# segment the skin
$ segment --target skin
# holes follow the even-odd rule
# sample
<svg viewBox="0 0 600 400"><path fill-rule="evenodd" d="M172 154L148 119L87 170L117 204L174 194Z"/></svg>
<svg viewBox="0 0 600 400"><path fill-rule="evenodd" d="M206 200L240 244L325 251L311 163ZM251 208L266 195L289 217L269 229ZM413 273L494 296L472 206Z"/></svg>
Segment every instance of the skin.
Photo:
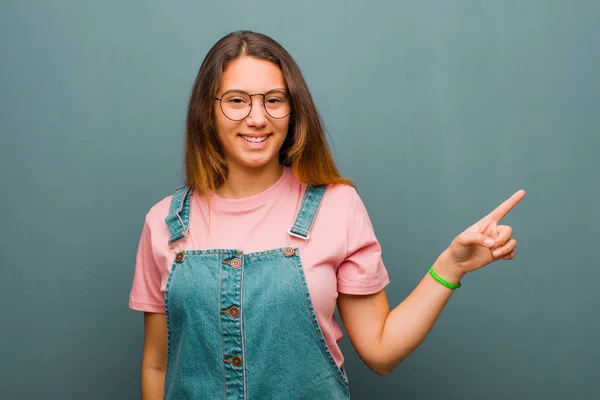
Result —
<svg viewBox="0 0 600 400"><path fill-rule="evenodd" d="M262 104L263 98L259 96L252 96L253 103L251 112L246 119L239 121L231 121L221 111L219 103L215 99L216 131L228 163L228 179L218 192L219 196L229 198L245 198L260 193L276 183L283 171L278 159L279 151L286 137L289 124L289 116L281 119L273 119L266 113ZM142 396L144 400L162 399L163 395L166 370L167 334L165 313L144 313L145 337L142 364ZM277 88L286 88L285 81L279 68L269 62L249 57L243 57L230 64L223 74L217 96L221 97L224 92L236 89L245 91L250 94L267 92ZM269 135L259 150L246 143L240 135L261 136Z"/></svg>
<svg viewBox="0 0 600 400"><path fill-rule="evenodd" d="M344 326L353 345L362 359L372 370L381 375L387 375L421 343L430 331L453 292L433 279L430 275L426 274L422 280L406 299L390 311L386 295L384 290L372 295L362 296L340 294L338 298L338 307ZM457 284L465 274L481 268L499 259L510 260L514 258L517 242L512 236L512 227L505 225L498 225L501 219L525 197L525 191L520 190L479 221L454 238L451 244L438 258L432 267L444 280Z"/></svg>
<svg viewBox="0 0 600 400"><path fill-rule="evenodd" d="M228 179L218 192L220 196L230 198L244 198L260 193L275 183L282 174L283 169L279 162L279 151L286 137L290 120L290 116L280 119L272 118L266 113L262 104L262 96L252 96L253 103L250 115L242 121L232 121L225 116L216 101L216 122L217 134L228 163ZM265 93L273 89L286 88L285 81L279 68L270 62L250 57L243 57L230 64L223 74L218 96L229 90L240 89L252 94L259 93ZM267 139L258 150L243 139L242 135L257 136L269 135Z"/></svg>
<svg viewBox="0 0 600 400"><path fill-rule="evenodd" d="M381 375L387 375L425 339L453 292L426 274L409 296L397 306L391 310L384 290L371 295L351 295L340 293L337 304L344 327L355 349L364 362L375 372ZM229 165L229 177L218 194L223 197L234 198L245 198L264 191L278 180L282 172L278 159L278 152L285 139L290 118L272 119L263 109L261 96L254 96L251 114L243 121L230 121L223 114L215 101L217 133ZM435 261L433 268L444 280L457 284L465 275L500 259L510 260L515 257L516 240L512 236L512 227L500 224L501 219L524 198L525 192L521 189L483 218L455 237L447 249ZM162 399L165 376L167 337L165 314L145 313L145 340L142 364L142 393L145 400ZM285 82L279 68L266 61L248 57L243 57L229 64L223 75L218 95L230 89L240 89L250 93L264 93L275 88L285 88ZM259 149L249 147L240 134L264 136L269 135L266 143Z"/></svg>

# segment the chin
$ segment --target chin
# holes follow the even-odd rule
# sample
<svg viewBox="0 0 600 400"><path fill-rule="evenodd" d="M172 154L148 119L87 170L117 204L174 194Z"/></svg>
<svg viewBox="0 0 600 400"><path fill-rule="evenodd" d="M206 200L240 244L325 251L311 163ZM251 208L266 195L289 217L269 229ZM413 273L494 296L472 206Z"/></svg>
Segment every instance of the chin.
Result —
<svg viewBox="0 0 600 400"><path fill-rule="evenodd" d="M226 156L226 159L228 159L230 164L234 164L237 166L245 168L259 168L264 167L274 162L272 158L276 157L278 162L278 154L274 156L270 155L262 154L249 154L245 152L238 152L234 153L229 155L231 156Z"/></svg>
<svg viewBox="0 0 600 400"><path fill-rule="evenodd" d="M239 165L245 168L256 169L258 169L266 167L273 164L270 160L243 160L243 161L239 163Z"/></svg>

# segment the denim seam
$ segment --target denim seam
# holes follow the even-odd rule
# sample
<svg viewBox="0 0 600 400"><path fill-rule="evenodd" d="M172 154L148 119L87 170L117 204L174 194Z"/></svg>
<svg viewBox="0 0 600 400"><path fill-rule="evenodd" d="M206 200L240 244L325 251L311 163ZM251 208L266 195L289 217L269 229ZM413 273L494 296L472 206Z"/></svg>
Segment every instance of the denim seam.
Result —
<svg viewBox="0 0 600 400"><path fill-rule="evenodd" d="M186 186L177 189L174 199L172 200L179 201L179 206L175 209L171 208L167 219L173 215L177 217L180 225L180 229L176 232L170 235L169 242L171 243L182 238L178 237L180 236L184 237L187 232L187 227L189 223L189 208L190 210L189 204L185 204L189 201L191 191L191 187L184 187ZM184 208L188 211L182 221L181 214ZM185 188L183 195L180 195L181 190ZM181 200L176 197L181 196Z"/></svg>
<svg viewBox="0 0 600 400"><path fill-rule="evenodd" d="M186 194L186 197L184 201L185 205L184 222L183 232L185 238L188 234L189 230L189 223L191 215L191 205L192 195L193 191L191 186Z"/></svg>
<svg viewBox="0 0 600 400"><path fill-rule="evenodd" d="M290 232L294 232L294 229L297 229L296 226L300 220L301 221L304 218L303 213L304 215L304 210L306 207L305 201L308 196L308 191L309 193L311 187L307 186L303 196L302 197L302 201L300 204L300 208L298 211L298 215L297 213L296 218L294 221L294 225L290 228ZM308 232L303 229L302 230L304 231L308 233Z"/></svg>
<svg viewBox="0 0 600 400"><path fill-rule="evenodd" d="M298 277L300 281L301 287L303 292L308 314L309 314L312 324L313 329L321 351L325 358L337 377L349 393L349 385L339 367L333 358L321 331L314 310L304 275L302 264L298 255L293 255Z"/></svg>
<svg viewBox="0 0 600 400"><path fill-rule="evenodd" d="M186 255L192 256L209 255L219 254L223 255L230 254L234 254L240 250L232 249L208 249L204 250L192 249L186 249Z"/></svg>
<svg viewBox="0 0 600 400"><path fill-rule="evenodd" d="M170 291L172 279L175 272L177 268L177 264L174 262L171 268L167 281L165 289L164 301L165 313L167 329L167 360L165 372L165 377L168 377L171 356L172 346L171 334L172 328L171 329L170 306Z"/></svg>
<svg viewBox="0 0 600 400"><path fill-rule="evenodd" d="M305 191L301 206L293 226L290 230L291 233L297 234L307 240L315 220L316 215L319 209L325 192L328 186L315 186L313 187L308 187Z"/></svg>
<svg viewBox="0 0 600 400"><path fill-rule="evenodd" d="M189 204L187 204L191 187L188 187L185 191L179 208L177 214L176 214L180 222L181 226L181 232L178 232L185 237L188 229L189 217L189 208L190 210ZM184 216L185 222L181 219L181 214L184 209L184 204L187 211Z"/></svg>
<svg viewBox="0 0 600 400"><path fill-rule="evenodd" d="M301 215L302 215L305 208L305 201L307 197L311 187L307 187L304 192L302 199L301 204L295 219L293 225L290 229L291 232L293 232L299 220L301 220Z"/></svg>
<svg viewBox="0 0 600 400"><path fill-rule="evenodd" d="M181 231L182 233L185 229L183 222L180 215L183 209L187 194L187 188L186 190L182 196L181 195L181 199L179 203L179 206L175 214L177 217L180 223L181 227ZM178 234L180 233L179 231Z"/></svg>
<svg viewBox="0 0 600 400"><path fill-rule="evenodd" d="M223 363L225 359L225 350L224 337L222 327L222 317L220 313L222 309L222 294L223 270L225 267L223 263L222 262L222 258L217 260L220 267L219 295L219 331L221 339L222 356L221 359ZM222 365L223 377L223 392L225 399L227 396L227 386L226 369L224 365Z"/></svg>
<svg viewBox="0 0 600 400"><path fill-rule="evenodd" d="M242 352L242 369L243 383L244 399L248 398L247 397L247 362L245 350L244 318L244 290L245 264L245 255L242 254L241 259L242 263L241 267L240 298L240 310L239 317L241 342Z"/></svg>
<svg viewBox="0 0 600 400"><path fill-rule="evenodd" d="M186 256L195 257L206 255L221 254L223 255L228 254L235 254L242 250L234 249L216 249L198 250L190 249L185 251ZM287 246L285 247L280 247L275 249L265 250L260 251L251 253L244 253L244 258L251 258L267 256L276 255L281 254Z"/></svg>
<svg viewBox="0 0 600 400"><path fill-rule="evenodd" d="M181 220L178 215L182 207L182 200L183 198L181 194L183 187L177 189L172 199L170 204L169 213L167 217L167 224L169 228L170 234L169 243L173 242L179 235L181 231L181 227L177 227L177 230L173 233L171 229L173 225L168 223L173 221L175 216L179 221L181 226ZM177 220L174 221L176 224ZM179 202L179 205L176 204Z"/></svg>

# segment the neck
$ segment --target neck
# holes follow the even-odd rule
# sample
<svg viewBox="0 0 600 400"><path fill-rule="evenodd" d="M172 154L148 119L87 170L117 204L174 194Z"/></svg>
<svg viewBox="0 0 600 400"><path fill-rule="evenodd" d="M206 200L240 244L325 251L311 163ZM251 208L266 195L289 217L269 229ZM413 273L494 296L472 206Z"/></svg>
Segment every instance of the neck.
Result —
<svg viewBox="0 0 600 400"><path fill-rule="evenodd" d="M231 165L228 166L228 176L226 182L217 190L218 196L231 199L240 199L250 197L260 193L264 191L276 183L283 173L283 168L278 162L277 164L267 165L263 167L250 169Z"/></svg>

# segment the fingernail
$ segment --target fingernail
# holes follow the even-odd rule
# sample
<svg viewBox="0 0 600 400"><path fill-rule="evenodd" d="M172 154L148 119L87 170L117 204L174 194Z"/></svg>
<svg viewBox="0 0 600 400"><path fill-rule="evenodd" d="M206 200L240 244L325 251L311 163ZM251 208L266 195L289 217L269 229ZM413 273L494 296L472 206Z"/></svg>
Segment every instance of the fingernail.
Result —
<svg viewBox="0 0 600 400"><path fill-rule="evenodd" d="M495 257L499 257L501 255L501 251L497 250L493 252L493 256Z"/></svg>
<svg viewBox="0 0 600 400"><path fill-rule="evenodd" d="M491 247L494 245L494 240L490 238L487 238L484 243L486 246Z"/></svg>

